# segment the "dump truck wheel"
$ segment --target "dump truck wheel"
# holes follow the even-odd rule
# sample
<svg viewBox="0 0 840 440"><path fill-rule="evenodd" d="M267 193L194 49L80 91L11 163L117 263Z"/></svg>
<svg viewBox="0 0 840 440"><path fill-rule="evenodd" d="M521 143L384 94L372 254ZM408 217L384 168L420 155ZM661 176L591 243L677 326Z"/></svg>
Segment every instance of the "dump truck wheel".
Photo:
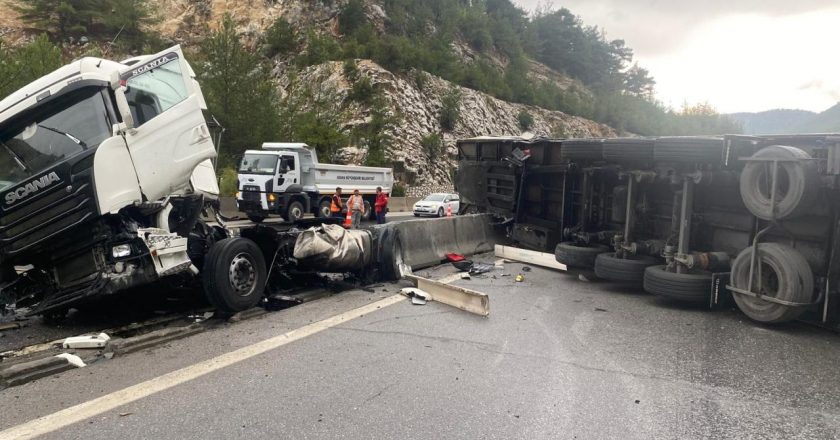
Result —
<svg viewBox="0 0 840 440"><path fill-rule="evenodd" d="M319 218L328 218L332 216L331 208L331 204L329 200L324 200L319 204L318 215Z"/></svg>
<svg viewBox="0 0 840 440"><path fill-rule="evenodd" d="M818 191L818 174L817 165L806 152L798 148L783 146L769 146L755 153L752 158L766 160L759 162L747 162L740 178L740 194L747 209L755 216L769 221L774 215L779 220L798 216L807 210L813 203ZM776 202L775 207L771 205L772 164L765 161L772 159L786 160L779 163Z"/></svg>
<svg viewBox="0 0 840 440"><path fill-rule="evenodd" d="M383 229L379 242L380 269L384 280L397 280L403 277L402 268L404 262L402 245L399 230L393 227L388 227Z"/></svg>
<svg viewBox="0 0 840 440"><path fill-rule="evenodd" d="M236 313L256 306L263 297L267 273L263 255L256 243L247 239L238 237L225 239L214 244L206 258L202 276L205 295L209 302L223 312L228 313Z"/></svg>
<svg viewBox="0 0 840 440"><path fill-rule="evenodd" d="M810 266L801 253L789 246L777 243L759 243L757 250L755 273L753 275L753 291L757 290L760 265L761 294L792 302L809 302L813 295L814 279ZM792 307L762 300L733 292L733 297L740 310L753 320L766 323L779 323L794 320L806 310L802 307ZM739 289L748 289L752 247L748 247L740 253L733 264L731 275L731 283Z"/></svg>
<svg viewBox="0 0 840 440"><path fill-rule="evenodd" d="M723 162L724 145L722 138L705 137L664 137L656 140L654 144L654 160L662 162L683 163L695 163L718 164Z"/></svg>
<svg viewBox="0 0 840 440"><path fill-rule="evenodd" d="M644 275L644 290L649 293L672 300L690 303L699 303L708 302L711 293L712 281L712 273L707 271L691 271L684 273L669 272L664 265L647 266Z"/></svg>
<svg viewBox="0 0 840 440"><path fill-rule="evenodd" d="M266 216L265 215L255 214L247 214L248 219L254 223L260 223L265 220Z"/></svg>
<svg viewBox="0 0 840 440"><path fill-rule="evenodd" d="M294 223L298 221L303 218L304 214L304 208L302 203L298 201L292 201L288 206L285 211L283 217L286 221Z"/></svg>
<svg viewBox="0 0 840 440"><path fill-rule="evenodd" d="M657 263L655 258L648 256L635 256L628 258L617 258L613 252L608 252L597 255L594 267L596 276L603 279L641 286L643 285L644 273L646 268Z"/></svg>
<svg viewBox="0 0 840 440"><path fill-rule="evenodd" d="M587 246L581 246L574 242L560 242L555 249L555 257L557 261L569 267L575 268L592 269L595 264L595 260L598 255L609 251L609 247L598 244Z"/></svg>

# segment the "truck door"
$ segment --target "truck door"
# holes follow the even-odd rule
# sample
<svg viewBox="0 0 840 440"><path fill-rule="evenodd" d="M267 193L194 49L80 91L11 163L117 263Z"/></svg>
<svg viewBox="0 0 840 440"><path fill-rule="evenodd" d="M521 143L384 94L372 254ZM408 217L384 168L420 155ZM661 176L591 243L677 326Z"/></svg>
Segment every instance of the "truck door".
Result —
<svg viewBox="0 0 840 440"><path fill-rule="evenodd" d="M133 119L133 128L126 130L125 137L142 192L147 200L153 200L188 189L191 175L196 167L216 154L210 134L201 109L205 106L200 89L192 77L192 71L187 63L179 46L175 46L127 68L120 75L120 84L125 87L124 94Z"/></svg>
<svg viewBox="0 0 840 440"><path fill-rule="evenodd" d="M287 153L283 152L278 163L278 175L277 184L275 187L275 192L287 192L292 185L300 185L300 170L299 157L297 153Z"/></svg>

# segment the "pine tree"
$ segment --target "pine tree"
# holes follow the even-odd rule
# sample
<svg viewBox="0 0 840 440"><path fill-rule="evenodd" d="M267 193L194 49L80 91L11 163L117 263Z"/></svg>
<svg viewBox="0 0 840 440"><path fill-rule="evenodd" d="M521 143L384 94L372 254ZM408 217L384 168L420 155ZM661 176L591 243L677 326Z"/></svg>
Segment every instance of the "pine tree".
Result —
<svg viewBox="0 0 840 440"><path fill-rule="evenodd" d="M90 31L95 31L94 26L102 17L104 12L108 10L106 0L26 0L12 5L13 9L20 14L20 19L33 28L51 35L58 41L64 41L71 37L80 37L85 35Z"/></svg>
<svg viewBox="0 0 840 440"><path fill-rule="evenodd" d="M107 0L108 9L103 16L103 23L108 36L112 39L116 38L117 44L130 50L141 50L147 38L144 30L159 21L152 6L147 0Z"/></svg>

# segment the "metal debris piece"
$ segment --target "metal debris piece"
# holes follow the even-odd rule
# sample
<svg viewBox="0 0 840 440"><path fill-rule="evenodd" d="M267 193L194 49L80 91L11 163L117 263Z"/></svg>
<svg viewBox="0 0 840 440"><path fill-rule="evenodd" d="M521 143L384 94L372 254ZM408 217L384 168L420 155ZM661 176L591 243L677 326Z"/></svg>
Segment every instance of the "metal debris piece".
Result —
<svg viewBox="0 0 840 440"><path fill-rule="evenodd" d="M69 364L79 368L85 367L86 365L82 359L78 356L71 354L67 353L63 353L55 356L57 358L61 358L66 359Z"/></svg>
<svg viewBox="0 0 840 440"><path fill-rule="evenodd" d="M97 335L88 335L69 337L62 342L62 348L69 349L76 349L99 348L104 347L111 338L105 333L101 333Z"/></svg>
<svg viewBox="0 0 840 440"><path fill-rule="evenodd" d="M533 269L531 267L527 266L523 266L521 270L524 272L529 272Z"/></svg>
<svg viewBox="0 0 840 440"><path fill-rule="evenodd" d="M408 288L402 288L401 293L405 295L411 299L411 303L415 305L424 305L428 302L429 294L417 288Z"/></svg>
<svg viewBox="0 0 840 440"><path fill-rule="evenodd" d="M523 263L565 271L567 269L565 265L556 261L554 254L544 253L509 246L495 245L495 256L508 260L517 261Z"/></svg>
<svg viewBox="0 0 840 440"><path fill-rule="evenodd" d="M432 280L411 275L406 277L416 283L417 288L428 295L425 299L440 302L473 313L483 316L489 316L489 298L486 294L465 288L445 284Z"/></svg>

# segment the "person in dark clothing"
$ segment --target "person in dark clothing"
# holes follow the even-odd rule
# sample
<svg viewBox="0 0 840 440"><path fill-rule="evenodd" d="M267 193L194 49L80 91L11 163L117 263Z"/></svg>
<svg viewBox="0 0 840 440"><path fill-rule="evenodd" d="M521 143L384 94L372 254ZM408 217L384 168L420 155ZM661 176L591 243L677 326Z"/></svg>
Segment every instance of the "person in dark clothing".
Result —
<svg viewBox="0 0 840 440"><path fill-rule="evenodd" d="M381 187L377 187L376 191L375 208L375 212L376 216L377 224L382 224L386 223L386 215L388 211L388 205L389 199L387 194L383 192Z"/></svg>

